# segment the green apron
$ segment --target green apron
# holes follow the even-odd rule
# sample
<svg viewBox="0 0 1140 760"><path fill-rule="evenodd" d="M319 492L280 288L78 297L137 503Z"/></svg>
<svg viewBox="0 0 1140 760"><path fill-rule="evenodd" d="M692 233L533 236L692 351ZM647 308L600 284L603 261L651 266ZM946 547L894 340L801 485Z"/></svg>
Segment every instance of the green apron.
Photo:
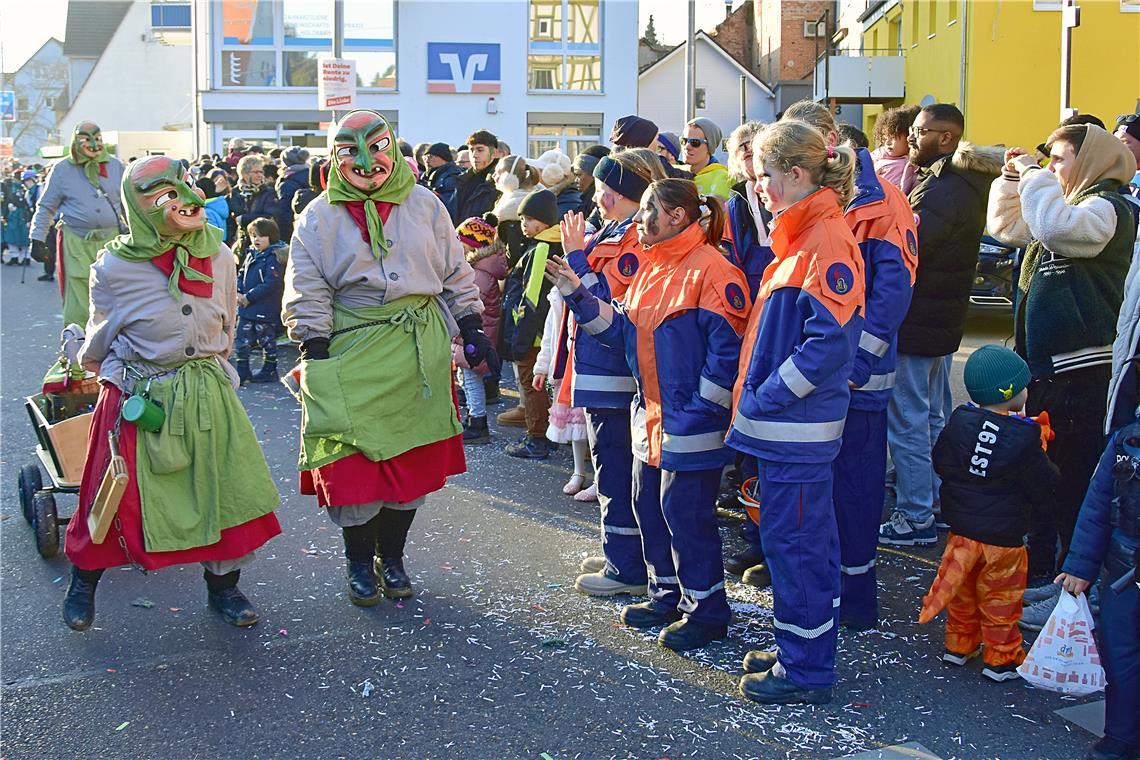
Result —
<svg viewBox="0 0 1140 760"><path fill-rule="evenodd" d="M334 303L332 340L329 359L302 361L300 373L300 393L302 408L300 470L310 470L359 452L372 461L389 460L414 448L450 438L461 433L452 397L451 342L445 320L434 297L408 296L382 306L351 309Z"/></svg>
<svg viewBox="0 0 1140 760"><path fill-rule="evenodd" d="M248 417L223 370L214 359L200 359L182 365L172 379L152 382L148 395L163 406L166 418L159 431L152 433L137 429L136 476L140 495L145 546L148 552L177 551L215 544L221 537L221 532L272 512L279 505L280 497Z"/></svg>
<svg viewBox="0 0 1140 760"><path fill-rule="evenodd" d="M64 326L74 323L86 328L89 315L89 284L90 268L95 261L99 251L112 239L118 235L118 230L110 229L98 229L81 236L71 230L69 226L61 223L60 228L63 239L62 263L63 267L63 318Z"/></svg>

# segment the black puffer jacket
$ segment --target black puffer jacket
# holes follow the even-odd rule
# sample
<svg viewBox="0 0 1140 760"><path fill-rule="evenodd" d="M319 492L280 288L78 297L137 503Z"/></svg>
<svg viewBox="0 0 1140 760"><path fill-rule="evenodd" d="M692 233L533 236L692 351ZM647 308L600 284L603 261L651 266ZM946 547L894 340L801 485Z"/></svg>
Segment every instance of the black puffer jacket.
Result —
<svg viewBox="0 0 1140 760"><path fill-rule="evenodd" d="M1002 415L970 404L956 409L938 439L932 453L934 469L942 480L940 494L942 515L955 534L991 545L1013 547L1021 546L1028 527L1031 506L1044 507L1041 513L1048 513L1048 503L1060 474L1041 447L1040 427L1034 420L1012 415Z"/></svg>
<svg viewBox="0 0 1140 760"><path fill-rule="evenodd" d="M918 218L918 266L910 307L898 333L898 349L900 353L931 357L948 355L958 350L963 335L970 293L976 274L980 240L985 227L986 209L990 183L1001 171L1003 155L1002 149L975 146L963 141L954 154L940 158L929 167L920 170L918 183L909 195L910 205Z"/></svg>
<svg viewBox="0 0 1140 760"><path fill-rule="evenodd" d="M489 176L497 162L493 161L482 171L469 170L460 175L457 182L454 212L452 216L453 224L457 225L466 219L472 217L479 217L494 207L499 193Z"/></svg>

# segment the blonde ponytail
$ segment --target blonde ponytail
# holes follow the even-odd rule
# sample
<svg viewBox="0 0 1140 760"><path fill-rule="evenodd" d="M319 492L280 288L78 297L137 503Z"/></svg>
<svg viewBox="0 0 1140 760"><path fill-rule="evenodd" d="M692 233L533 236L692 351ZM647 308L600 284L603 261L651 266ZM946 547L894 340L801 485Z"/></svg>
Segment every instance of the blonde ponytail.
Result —
<svg viewBox="0 0 1140 760"><path fill-rule="evenodd" d="M819 182L821 186L833 189L839 197L841 205L845 206L854 197L854 175L857 159L854 150L850 147L841 145L830 149Z"/></svg>
<svg viewBox="0 0 1140 760"><path fill-rule="evenodd" d="M854 174L856 163L856 156L853 150L847 146L828 147L824 137L819 130L807 122L796 120L783 120L768 126L754 138L753 147L754 156L759 160L773 161L787 171L793 166L798 166L805 171L814 183L833 189L838 194L840 205L846 205L854 195Z"/></svg>

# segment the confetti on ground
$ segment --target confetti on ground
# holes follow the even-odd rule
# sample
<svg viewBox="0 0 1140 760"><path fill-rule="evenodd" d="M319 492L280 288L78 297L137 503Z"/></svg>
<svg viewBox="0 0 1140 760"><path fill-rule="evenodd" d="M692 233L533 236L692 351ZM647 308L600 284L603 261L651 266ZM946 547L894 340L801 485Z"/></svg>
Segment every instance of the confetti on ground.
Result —
<svg viewBox="0 0 1140 760"><path fill-rule="evenodd" d="M153 601L143 598L139 598L131 601L131 606L148 609L152 608L156 605Z"/></svg>
<svg viewBox="0 0 1140 760"><path fill-rule="evenodd" d="M124 721L124 722L117 726L116 731L121 731L128 727L130 723L130 721Z"/></svg>

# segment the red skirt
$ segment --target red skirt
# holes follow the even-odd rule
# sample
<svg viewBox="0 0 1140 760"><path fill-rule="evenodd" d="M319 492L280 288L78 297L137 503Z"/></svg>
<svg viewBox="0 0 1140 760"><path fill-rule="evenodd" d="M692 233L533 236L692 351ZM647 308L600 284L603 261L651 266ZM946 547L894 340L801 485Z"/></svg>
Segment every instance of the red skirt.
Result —
<svg viewBox="0 0 1140 760"><path fill-rule="evenodd" d="M120 390L112 384L103 384L95 409L79 497L79 505L67 528L65 550L73 565L84 570L96 570L129 564L131 559L148 571L178 564L238 559L256 549L281 532L277 517L272 513L222 531L220 540L208 546L169 552L146 552L143 535L141 503L136 479L136 427L125 421L121 424L119 436L120 453L125 460L130 479L117 513L122 533L113 523L101 545L93 543L87 527L87 516L110 458L107 434L114 426L119 413ZM119 542L120 534L125 541L130 558L126 556Z"/></svg>
<svg viewBox="0 0 1140 760"><path fill-rule="evenodd" d="M382 501L406 504L444 487L447 477L467 472L461 434L417 447L388 460L372 461L359 452L314 469L300 471L300 494L316 495L320 507L338 507ZM458 404L453 383L453 403L458 417Z"/></svg>

